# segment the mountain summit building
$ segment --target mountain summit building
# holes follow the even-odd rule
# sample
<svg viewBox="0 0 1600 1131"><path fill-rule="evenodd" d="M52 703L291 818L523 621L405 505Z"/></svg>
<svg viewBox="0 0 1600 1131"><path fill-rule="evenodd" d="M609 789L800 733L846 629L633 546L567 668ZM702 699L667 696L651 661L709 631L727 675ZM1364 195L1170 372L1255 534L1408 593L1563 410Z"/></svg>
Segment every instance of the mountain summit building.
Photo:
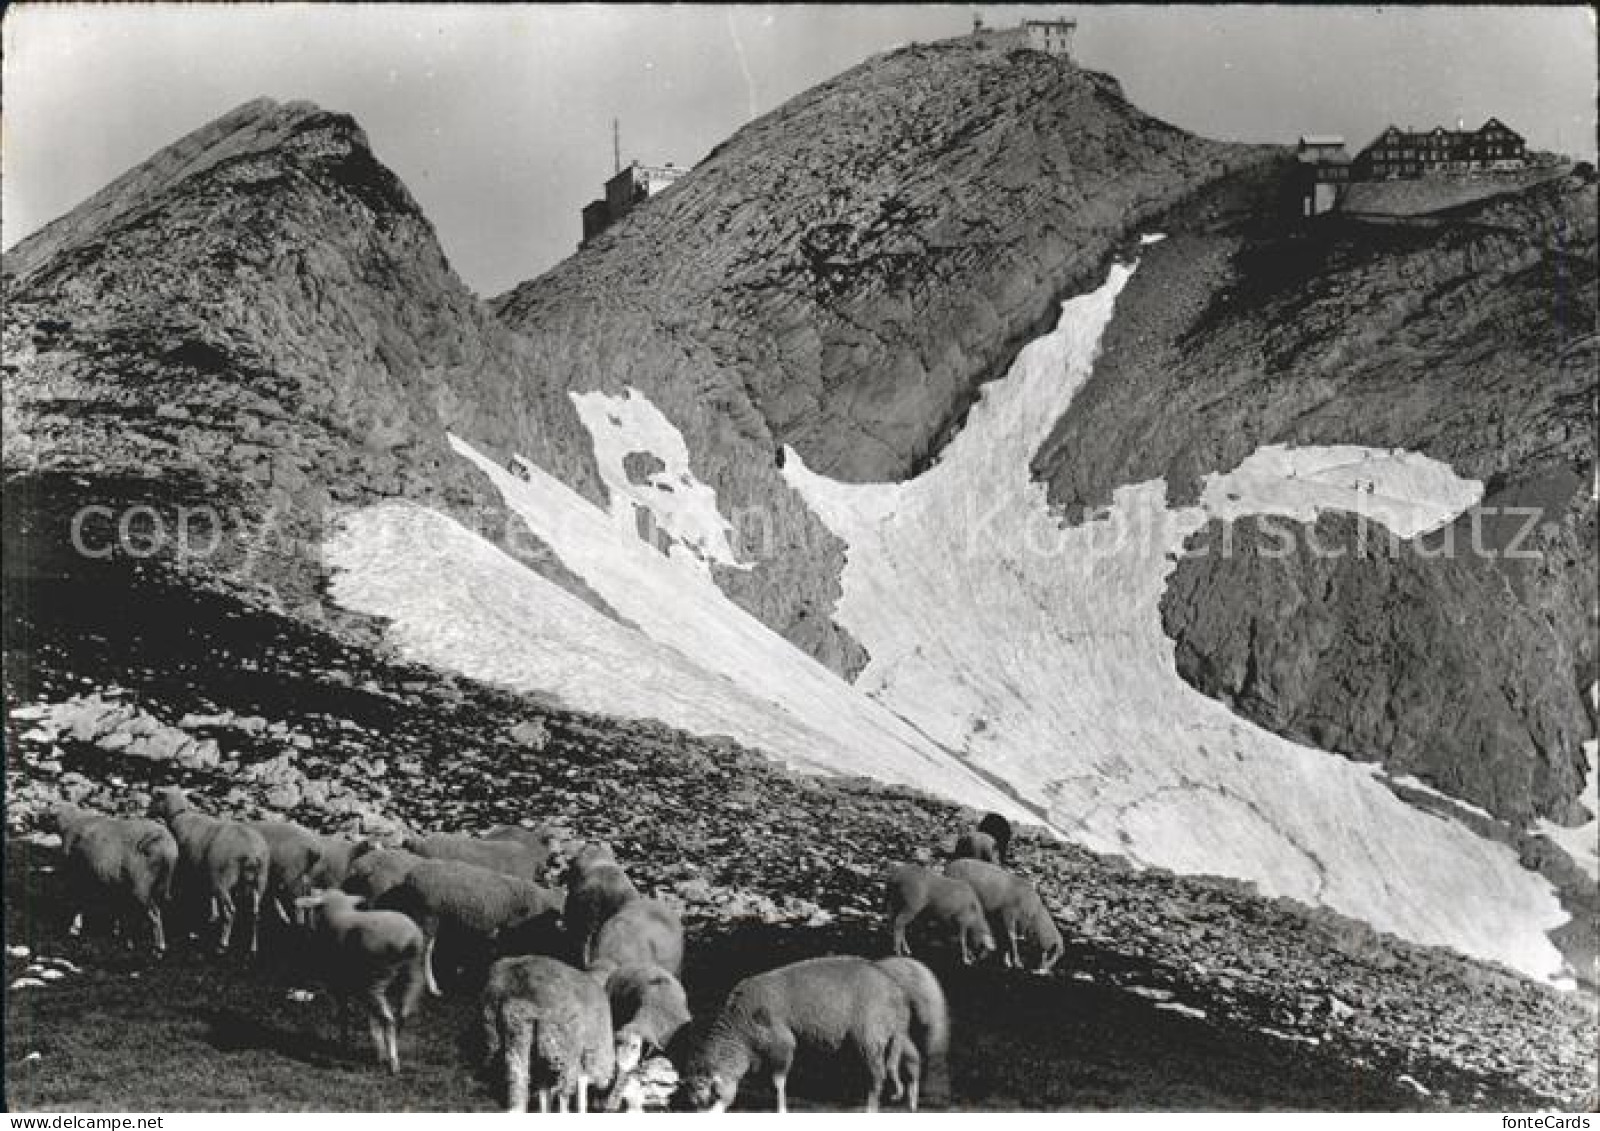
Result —
<svg viewBox="0 0 1600 1131"><path fill-rule="evenodd" d="M1354 179L1362 181L1420 177L1428 175L1521 170L1527 163L1524 138L1495 118L1490 118L1477 130L1446 130L1441 127L1421 132L1403 131L1391 125L1354 159Z"/></svg>
<svg viewBox="0 0 1600 1131"><path fill-rule="evenodd" d="M1070 58L1073 38L1077 26L1074 20L1024 20L1023 27L1028 46L1052 55Z"/></svg>
<svg viewBox="0 0 1600 1131"><path fill-rule="evenodd" d="M1302 217L1311 217L1330 211L1337 205L1351 179L1352 160L1346 149L1344 138L1336 135L1301 135L1296 149L1295 184L1299 198L1299 212Z"/></svg>
<svg viewBox="0 0 1600 1131"><path fill-rule="evenodd" d="M619 220L639 204L662 191L689 171L670 162L663 166L642 165L636 159L630 166L622 169L605 183L603 199L594 200L581 210L583 236L579 246L584 245Z"/></svg>
<svg viewBox="0 0 1600 1131"><path fill-rule="evenodd" d="M980 16L974 15L972 36L981 42L1000 49L1026 48L1062 58L1071 58L1073 39L1077 29L1077 21L1062 19L1026 19L1020 25L1008 28L986 28Z"/></svg>

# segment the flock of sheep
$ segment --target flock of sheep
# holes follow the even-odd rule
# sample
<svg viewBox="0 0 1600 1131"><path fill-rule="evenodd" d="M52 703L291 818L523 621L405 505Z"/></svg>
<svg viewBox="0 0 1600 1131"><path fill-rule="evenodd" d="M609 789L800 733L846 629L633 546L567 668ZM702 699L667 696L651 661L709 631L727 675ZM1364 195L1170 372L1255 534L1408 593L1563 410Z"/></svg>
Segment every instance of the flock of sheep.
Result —
<svg viewBox="0 0 1600 1131"><path fill-rule="evenodd" d="M510 1110L525 1111L536 1089L540 1110L588 1110L591 1089L604 1094L608 1110L640 1110L674 1090L695 1110L725 1111L747 1073L765 1072L784 1111L787 1077L796 1059L825 1058L860 1075L867 1110L876 1110L883 1094L915 1111L924 1080L943 1075L950 1019L938 977L910 954L906 929L919 921L973 963L999 950L1006 965L1022 967L1025 946L1037 952L1036 971L1047 972L1063 954L1063 938L1030 882L1005 870L1011 827L995 814L958 838L943 874L912 864L892 870L888 886L893 956L877 961L845 955L802 961L742 980L686 1058L681 1079L664 1054L692 1018L683 986L684 931L675 909L638 891L606 844L584 844L565 859L553 834L508 825L477 837L441 833L407 840L401 849L319 835L287 822L220 819L198 812L178 786L157 790L148 818L113 818L65 805L56 808L75 936L88 909L108 916L130 941L144 923L158 953L167 947L163 910L175 899L205 913L223 950L234 943L236 923L249 928L248 949L255 954L263 913L308 930L323 946L317 962L347 1021L353 1005L365 1016L378 1063L399 1072L399 1031L426 991L438 995L440 962L490 961L482 998L483 1045L490 1065L503 1067ZM542 883L564 863L563 891Z"/></svg>

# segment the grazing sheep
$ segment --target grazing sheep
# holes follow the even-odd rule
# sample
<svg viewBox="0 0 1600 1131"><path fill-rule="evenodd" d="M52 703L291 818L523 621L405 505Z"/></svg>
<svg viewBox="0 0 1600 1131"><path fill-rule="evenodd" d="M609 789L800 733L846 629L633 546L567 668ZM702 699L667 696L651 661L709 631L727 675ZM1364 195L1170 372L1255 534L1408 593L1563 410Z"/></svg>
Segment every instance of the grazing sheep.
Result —
<svg viewBox="0 0 1600 1131"><path fill-rule="evenodd" d="M999 858L998 847L993 837L981 831L970 830L960 834L956 839L951 856L956 859L968 858L977 859L996 864Z"/></svg>
<svg viewBox="0 0 1600 1131"><path fill-rule="evenodd" d="M353 848L345 879L340 886L347 892L375 900L400 883L423 858L405 850L379 848L368 843Z"/></svg>
<svg viewBox="0 0 1600 1131"><path fill-rule="evenodd" d="M440 994L434 968L434 952L441 929L492 946L504 932L520 929L537 920L552 921L561 915L563 903L561 894L528 881L456 860L418 859L401 880L373 902L377 906L406 912L420 925L425 938L425 970L428 989L435 997Z"/></svg>
<svg viewBox="0 0 1600 1131"><path fill-rule="evenodd" d="M1039 951L1039 963L1034 969L1035 973L1048 974L1065 954L1065 943L1060 929L1040 896L1034 891L1030 895L1021 920L1022 938L1033 942Z"/></svg>
<svg viewBox="0 0 1600 1131"><path fill-rule="evenodd" d="M581 846L569 861L564 879L569 886L576 880L584 876L594 867L604 864L618 864L613 848L606 842L590 842Z"/></svg>
<svg viewBox="0 0 1600 1131"><path fill-rule="evenodd" d="M324 977L343 1004L356 997L365 1011L377 1060L395 1074L399 1073L398 1032L417 1007L424 981L425 942L420 927L405 915L394 911L360 909L362 898L332 889L297 898L296 908L306 913L310 927L329 944L329 966L324 969Z"/></svg>
<svg viewBox="0 0 1600 1131"><path fill-rule="evenodd" d="M890 921L893 950L897 956L911 955L905 932L912 922L925 916L952 932L965 965L980 960L996 949L996 943L976 892L964 881L935 873L918 865L906 864L893 870L888 879Z"/></svg>
<svg viewBox="0 0 1600 1131"><path fill-rule="evenodd" d="M604 961L619 967L656 964L675 975L681 971L684 949L684 933L679 915L673 908L656 899L636 898L626 903L603 923L595 934L588 965L592 967Z"/></svg>
<svg viewBox="0 0 1600 1131"><path fill-rule="evenodd" d="M572 949L580 965L587 967L593 958L593 947L598 932L609 919L629 903L640 898L639 892L621 868L615 863L592 860L585 862L581 854L568 871L565 911L565 925Z"/></svg>
<svg viewBox="0 0 1600 1131"><path fill-rule="evenodd" d="M208 897L211 921L220 916L222 925L217 949L226 951L231 943L236 911L235 894L244 892L250 924L249 953L256 954L258 947L260 910L270 876L270 851L261 834L242 822L210 817L195 810L181 787L169 786L156 790L149 816L166 821L179 847L179 890L192 890Z"/></svg>
<svg viewBox="0 0 1600 1131"><path fill-rule="evenodd" d="M734 989L691 1059L684 1075L686 1095L697 1110L725 1111L736 1097L740 1081L753 1069L769 1071L780 1113L787 1111L786 1080L797 1055L850 1056L866 1078L865 1107L875 1112L885 1080L912 1042L909 1035L910 1009L906 995L888 974L866 959L844 956L809 959L743 980Z"/></svg>
<svg viewBox="0 0 1600 1131"><path fill-rule="evenodd" d="M562 873L562 882L567 886L571 886L601 864L617 864L616 853L608 841L598 840L591 840L579 846L577 851L566 858L566 868Z"/></svg>
<svg viewBox="0 0 1600 1131"><path fill-rule="evenodd" d="M500 825L485 833L482 839L489 840L509 840L531 848L542 848L549 857L555 855L560 843L560 838L556 832L547 827L529 828L519 825Z"/></svg>
<svg viewBox="0 0 1600 1131"><path fill-rule="evenodd" d="M579 1113L587 1110L589 1088L609 1089L615 1076L615 1057L610 1004L605 992L594 978L554 958L536 955L501 959L491 967L481 1004L486 1056L503 1060L510 1112L526 1112L531 1086L538 1090L541 1113L550 1111L552 1096L563 1113L574 1099Z"/></svg>
<svg viewBox="0 0 1600 1131"><path fill-rule="evenodd" d="M991 812L986 814L977 825L977 830L991 837L997 849L999 863L1004 865L1009 863L1009 851L1013 836L1013 830L1008 820L999 814Z"/></svg>
<svg viewBox="0 0 1600 1131"><path fill-rule="evenodd" d="M321 837L292 822L259 820L247 822L267 843L270 859L267 893L269 903L284 923L290 922L294 900L312 891L314 874L322 861L323 846Z"/></svg>
<svg viewBox="0 0 1600 1131"><path fill-rule="evenodd" d="M62 803L52 810L53 823L61 836L65 875L75 913L68 933L76 937L81 931L86 908L110 907L114 928L132 911L149 922L155 953L166 951L163 909L168 900L179 857L178 844L165 825L150 819L107 817ZM127 941L132 945L133 935L130 928Z"/></svg>
<svg viewBox="0 0 1600 1131"><path fill-rule="evenodd" d="M532 882L542 881L551 854L548 846L541 844L528 845L517 839L480 839L465 835L441 833L405 839L403 846L407 851L429 859L457 861L478 866Z"/></svg>
<svg viewBox="0 0 1600 1131"><path fill-rule="evenodd" d="M1020 944L1025 937L1035 943L1040 953L1035 973L1048 973L1064 953L1064 942L1060 932L1031 882L994 865L968 859L952 861L946 870L948 876L966 881L977 894L997 936L1007 940L1003 959L1007 966L1022 967Z"/></svg>
<svg viewBox="0 0 1600 1131"><path fill-rule="evenodd" d="M899 1070L892 1073L891 1080L898 1086L893 1098L900 1099L900 1090L904 1089L910 1110L915 1111L918 1105L919 1085L926 1083L922 1091L935 1098L946 1098L948 1094L948 1054L950 1023L946 997L937 978L927 966L913 958L896 956L878 960L877 966L892 978L906 995L911 1014L910 1036L915 1048L915 1056L904 1056Z"/></svg>
<svg viewBox="0 0 1600 1131"><path fill-rule="evenodd" d="M640 1066L649 1050L665 1051L673 1037L692 1020L684 988L673 973L658 965L640 964L613 969L602 981L610 1001L615 1032L616 1065L619 1074L630 1073ZM608 969L607 963L590 970L598 976Z"/></svg>
<svg viewBox="0 0 1600 1131"><path fill-rule="evenodd" d="M318 835L320 857L310 876L311 887L318 889L343 888L355 860L361 856L372 853L377 847L373 842L358 842L338 835Z"/></svg>

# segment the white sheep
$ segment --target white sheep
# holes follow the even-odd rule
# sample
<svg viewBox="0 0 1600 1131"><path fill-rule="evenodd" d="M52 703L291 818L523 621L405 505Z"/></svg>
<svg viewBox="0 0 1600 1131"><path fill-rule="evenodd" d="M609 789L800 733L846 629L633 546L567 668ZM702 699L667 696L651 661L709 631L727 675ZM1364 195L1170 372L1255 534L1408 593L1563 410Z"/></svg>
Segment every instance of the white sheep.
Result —
<svg viewBox="0 0 1600 1131"><path fill-rule="evenodd" d="M371 842L358 842L342 836L322 834L317 837L319 848L319 859L310 876L311 887L318 889L342 888L350 873L354 860L359 856L372 852L377 847Z"/></svg>
<svg viewBox="0 0 1600 1131"><path fill-rule="evenodd" d="M363 842L352 849L345 877L339 886L349 893L375 900L400 883L423 858L405 850L382 848L371 842Z"/></svg>
<svg viewBox="0 0 1600 1131"><path fill-rule="evenodd" d="M914 958L895 956L878 960L876 965L893 979L905 994L911 1011L910 1035L917 1055L904 1057L901 1065L890 1076L897 1089L891 1098L898 1099L903 1090L911 1111L917 1110L920 1086L924 1081L932 1085L927 1091L946 1095L948 1090L948 1057L950 1024L947 1000L938 979L928 967Z"/></svg>
<svg viewBox="0 0 1600 1131"><path fill-rule="evenodd" d="M1004 961L1007 966L1019 967L1023 965L1020 950L1021 941L1028 940L1036 945L1039 955L1035 973L1048 973L1064 954L1064 939L1032 883L995 865L976 860L953 860L946 869L947 876L967 882L977 894L997 936L1006 939Z"/></svg>
<svg viewBox="0 0 1600 1131"><path fill-rule="evenodd" d="M952 858L959 859L966 858L977 859L992 863L999 863L999 851L995 839L987 833L976 830L969 830L962 833L957 837L951 854Z"/></svg>
<svg viewBox="0 0 1600 1131"><path fill-rule="evenodd" d="M267 888L267 900L282 922L290 923L295 900L309 893L313 886L327 887L335 885L313 883L323 857L323 838L295 823L275 820L255 820L247 823L266 841L270 855L269 878Z"/></svg>
<svg viewBox="0 0 1600 1131"><path fill-rule="evenodd" d="M418 858L402 879L373 902L377 906L406 912L419 924L425 937L425 968L428 990L436 996L440 993L435 973L434 953L441 930L491 947L506 933L532 930L537 923L553 923L562 914L563 900L561 894L526 880L460 861Z"/></svg>
<svg viewBox="0 0 1600 1131"><path fill-rule="evenodd" d="M906 934L907 928L917 919L925 917L952 931L964 964L979 960L996 949L996 943L977 893L964 881L935 873L918 865L908 864L895 868L888 877L890 926L894 954L909 957L911 953Z"/></svg>
<svg viewBox="0 0 1600 1131"><path fill-rule="evenodd" d="M640 898L639 892L618 864L591 854L587 847L573 862L568 871L565 910L565 926L572 949L581 965L586 966L592 961L596 936L607 920L629 903Z"/></svg>
<svg viewBox="0 0 1600 1131"><path fill-rule="evenodd" d="M270 852L262 835L242 822L210 817L195 810L181 787L169 786L156 790L149 816L166 821L179 847L179 890L191 889L209 898L210 920L222 919L218 949L226 952L231 942L236 912L235 893L244 893L250 925L249 953L255 954L258 948L260 912L270 875Z"/></svg>
<svg viewBox="0 0 1600 1131"><path fill-rule="evenodd" d="M584 877L593 869L601 865L615 865L619 863L612 847L608 842L588 842L580 845L575 852L566 858L562 880L569 887Z"/></svg>
<svg viewBox="0 0 1600 1131"><path fill-rule="evenodd" d="M601 980L610 1001L615 1032L616 1066L619 1074L631 1073L641 1064L649 1050L666 1051L670 1042L692 1019L684 988L674 973L656 964L639 964L617 967L602 963L589 971Z"/></svg>
<svg viewBox="0 0 1600 1131"><path fill-rule="evenodd" d="M510 1111L527 1111L531 1085L537 1088L541 1113L550 1111L552 1098L563 1113L574 1099L579 1112L587 1111L589 1088L609 1089L616 1075L610 1003L598 980L554 958L534 955L501 959L491 967L481 1006L487 1058L503 1061Z"/></svg>
<svg viewBox="0 0 1600 1131"><path fill-rule="evenodd" d="M178 845L166 826L154 820L135 818L114 818L94 813L63 803L52 810L53 823L61 836L65 874L75 912L69 931L74 937L81 932L86 908L109 906L118 925L127 912L136 912L150 924L155 952L162 953L166 947L163 910L169 900L179 857ZM130 946L133 937L131 928L127 935Z"/></svg>
<svg viewBox="0 0 1600 1131"><path fill-rule="evenodd" d="M402 843L405 850L429 859L459 861L535 882L543 879L551 854L550 847L544 843L527 844L516 838L482 839L460 834L439 833L408 838Z"/></svg>
<svg viewBox="0 0 1600 1131"><path fill-rule="evenodd" d="M866 1078L865 1107L874 1112L890 1069L901 1061L902 1050L915 1047L909 1035L910 1009L906 995L890 976L865 958L834 956L803 961L743 980L736 986L690 1060L684 1079L687 1098L697 1110L725 1111L736 1097L740 1082L752 1069L769 1071L779 1112L787 1111L786 1081L796 1057L848 1057Z"/></svg>
<svg viewBox="0 0 1600 1131"><path fill-rule="evenodd" d="M329 964L323 975L346 1008L349 999L357 999L366 1014L377 1061L396 1075L399 1071L398 1037L401 1026L417 1008L425 978L424 966L425 942L420 927L407 916L394 911L361 909L362 898L330 889L296 899L296 908L306 913L312 930L327 939Z"/></svg>
<svg viewBox="0 0 1600 1131"><path fill-rule="evenodd" d="M543 849L548 857L555 855L559 847L561 838L553 829L547 827L529 828L519 825L499 825L482 835L484 840L510 840L531 848Z"/></svg>
<svg viewBox="0 0 1600 1131"><path fill-rule="evenodd" d="M588 962L591 968L605 961L619 968L640 965L658 965L676 976L681 970L684 952L684 933L680 917L672 907L656 899L636 898L624 904L602 923L595 935Z"/></svg>

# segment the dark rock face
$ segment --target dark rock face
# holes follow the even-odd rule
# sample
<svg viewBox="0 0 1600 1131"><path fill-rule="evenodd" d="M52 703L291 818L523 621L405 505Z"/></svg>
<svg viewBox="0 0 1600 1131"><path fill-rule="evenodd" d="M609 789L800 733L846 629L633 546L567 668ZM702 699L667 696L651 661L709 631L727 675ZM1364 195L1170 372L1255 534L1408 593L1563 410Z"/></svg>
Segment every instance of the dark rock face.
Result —
<svg viewBox="0 0 1600 1131"><path fill-rule="evenodd" d="M1177 667L1186 680L1261 726L1290 738L1416 777L1521 827L1537 815L1575 822L1584 818L1568 802L1581 789L1585 767L1579 744L1587 728L1581 697L1573 683L1550 676L1562 660L1560 642L1539 617L1520 603L1499 598L1505 582L1491 560L1469 552L1465 537L1446 555L1442 533L1419 540L1400 540L1379 524L1344 513L1324 513L1313 526L1263 516L1226 525L1216 521L1192 537L1162 599L1163 626L1176 643Z"/></svg>
<svg viewBox="0 0 1600 1131"><path fill-rule="evenodd" d="M1001 375L1020 346L1055 321L1057 299L1089 284L1112 251L1145 221L1230 169L1270 161L1277 151L1205 141L1147 117L1125 101L1114 81L1041 54L954 41L902 50L872 59L745 127L679 181L549 273L494 300L501 317L524 334L548 379L574 389L637 387L684 433L698 477L715 488L724 514L736 520L741 560L757 560L754 571L719 570L719 585L749 611L834 668L853 673L865 656L830 620L838 594L840 545L783 482L773 453L792 444L813 470L852 481L902 479L930 461L985 379Z"/></svg>
<svg viewBox="0 0 1600 1131"><path fill-rule="evenodd" d="M402 185L374 157L353 121L303 103L281 105L264 100L247 104L159 153L7 255L5 457L8 474L77 473L107 482L162 479L187 484L192 503L220 508L221 545L206 563L245 584L267 587L292 608L316 602L320 539L341 508L396 494L441 507L492 538L505 540L505 517L494 494L446 445L447 430L468 436L503 459L518 450L553 466L580 492L600 497L589 446L566 395L535 380L525 346L496 322L451 271L428 223ZM520 556L555 576L563 571L532 547Z"/></svg>
<svg viewBox="0 0 1600 1131"><path fill-rule="evenodd" d="M631 483L642 485L649 482L652 476L664 470L666 465L661 459L652 453L643 451L628 452L623 461L623 468Z"/></svg>

